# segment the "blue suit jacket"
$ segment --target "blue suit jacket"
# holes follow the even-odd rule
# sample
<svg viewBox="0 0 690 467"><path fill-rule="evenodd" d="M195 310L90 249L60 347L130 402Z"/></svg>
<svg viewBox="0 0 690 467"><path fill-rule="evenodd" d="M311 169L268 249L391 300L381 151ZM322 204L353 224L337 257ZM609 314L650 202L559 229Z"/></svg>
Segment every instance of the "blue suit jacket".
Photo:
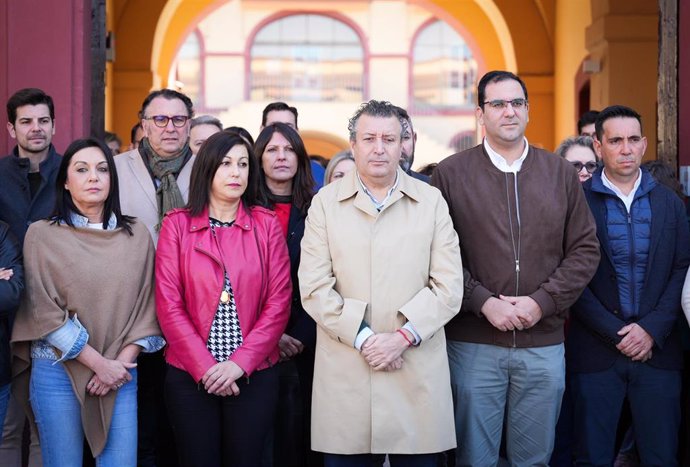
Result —
<svg viewBox="0 0 690 467"><path fill-rule="evenodd" d="M676 324L681 315L680 299L686 273L690 260L690 236L683 203L671 190L659 184L649 192L652 218L649 255L638 316L629 321L624 321L621 316L616 272L613 264L606 224L607 213L605 199L612 194L604 192L600 168L589 181L584 184L585 195L596 222L601 251L601 260L594 277L571 309L571 320L566 341L568 371L583 372L602 371L612 366L617 357L622 354L614 347L623 339L616 334L622 327L634 320L654 339L653 354L648 363L658 368L682 369L682 354L679 335ZM643 170L643 183L651 175Z"/></svg>

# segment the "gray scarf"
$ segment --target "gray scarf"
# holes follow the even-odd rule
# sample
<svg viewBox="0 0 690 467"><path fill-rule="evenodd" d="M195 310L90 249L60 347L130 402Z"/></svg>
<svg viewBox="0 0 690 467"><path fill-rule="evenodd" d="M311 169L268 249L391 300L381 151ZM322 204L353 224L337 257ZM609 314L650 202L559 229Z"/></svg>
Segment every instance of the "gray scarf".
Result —
<svg viewBox="0 0 690 467"><path fill-rule="evenodd" d="M156 191L158 208L159 222L156 226L156 231L160 230L161 223L164 216L169 210L182 207L186 204L184 201L176 180L177 176L191 156L191 150L187 143L178 154L171 157L161 157L157 155L150 145L148 139L143 138L139 150L148 162L149 167L154 177L161 181Z"/></svg>

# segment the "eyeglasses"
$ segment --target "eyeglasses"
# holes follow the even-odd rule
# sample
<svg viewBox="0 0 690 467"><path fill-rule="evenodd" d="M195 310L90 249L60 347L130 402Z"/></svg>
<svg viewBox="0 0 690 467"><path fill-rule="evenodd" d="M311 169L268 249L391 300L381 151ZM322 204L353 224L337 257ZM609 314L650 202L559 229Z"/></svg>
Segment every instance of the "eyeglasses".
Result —
<svg viewBox="0 0 690 467"><path fill-rule="evenodd" d="M500 99L488 101L483 102L484 105L489 105L493 109L498 110L502 110L507 108L509 103L513 109L521 109L526 106L527 106L528 102L526 99L520 98L509 100L500 100Z"/></svg>
<svg viewBox="0 0 690 467"><path fill-rule="evenodd" d="M172 121L174 127L180 128L185 126L189 118L188 116L178 115L169 117L164 115L155 115L150 117L144 117L145 120L152 120L157 127L164 128L167 126L169 121Z"/></svg>
<svg viewBox="0 0 690 467"><path fill-rule="evenodd" d="M598 166L596 162L588 162L584 164L582 162L576 161L572 161L571 163L578 173L579 172L581 171L583 167L585 168L587 172L591 174L595 172Z"/></svg>

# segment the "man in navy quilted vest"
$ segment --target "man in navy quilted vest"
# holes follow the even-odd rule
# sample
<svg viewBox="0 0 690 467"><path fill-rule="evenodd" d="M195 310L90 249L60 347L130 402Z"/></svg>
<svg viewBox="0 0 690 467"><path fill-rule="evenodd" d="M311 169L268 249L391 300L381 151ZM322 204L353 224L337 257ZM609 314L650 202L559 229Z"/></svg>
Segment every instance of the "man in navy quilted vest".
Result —
<svg viewBox="0 0 690 467"><path fill-rule="evenodd" d="M636 444L642 465L677 466L678 431L680 422L680 403L682 356L677 323L680 311L680 296L690 257L690 236L684 206L675 193L657 182L640 165L647 146L639 114L631 108L618 105L605 108L597 117L595 147L604 164L583 187L597 225L597 235L601 246L601 260L595 276L571 310L571 322L566 344L567 368L572 375L571 382L575 405L575 456L577 465L609 466L613 464L616 432L623 402L627 398L631 408Z"/></svg>

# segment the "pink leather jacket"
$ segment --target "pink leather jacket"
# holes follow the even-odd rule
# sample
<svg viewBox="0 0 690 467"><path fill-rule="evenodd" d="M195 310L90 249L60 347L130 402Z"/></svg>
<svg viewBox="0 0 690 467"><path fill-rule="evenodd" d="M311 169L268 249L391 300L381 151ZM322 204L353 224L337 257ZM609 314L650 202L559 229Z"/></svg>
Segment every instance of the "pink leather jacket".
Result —
<svg viewBox="0 0 690 467"><path fill-rule="evenodd" d="M233 290L244 342L229 358L244 370L247 376L258 370L273 366L279 359L278 341L284 331L290 314L291 286L289 258L285 240L274 212L256 206L248 210L240 203L234 226L217 230L217 241L212 234L207 211L193 218L187 209L174 209L164 219L160 233L156 255L156 299L158 319L167 343L166 360L171 366L187 371L197 382L216 362L206 346L207 340L223 288L225 263Z"/></svg>

